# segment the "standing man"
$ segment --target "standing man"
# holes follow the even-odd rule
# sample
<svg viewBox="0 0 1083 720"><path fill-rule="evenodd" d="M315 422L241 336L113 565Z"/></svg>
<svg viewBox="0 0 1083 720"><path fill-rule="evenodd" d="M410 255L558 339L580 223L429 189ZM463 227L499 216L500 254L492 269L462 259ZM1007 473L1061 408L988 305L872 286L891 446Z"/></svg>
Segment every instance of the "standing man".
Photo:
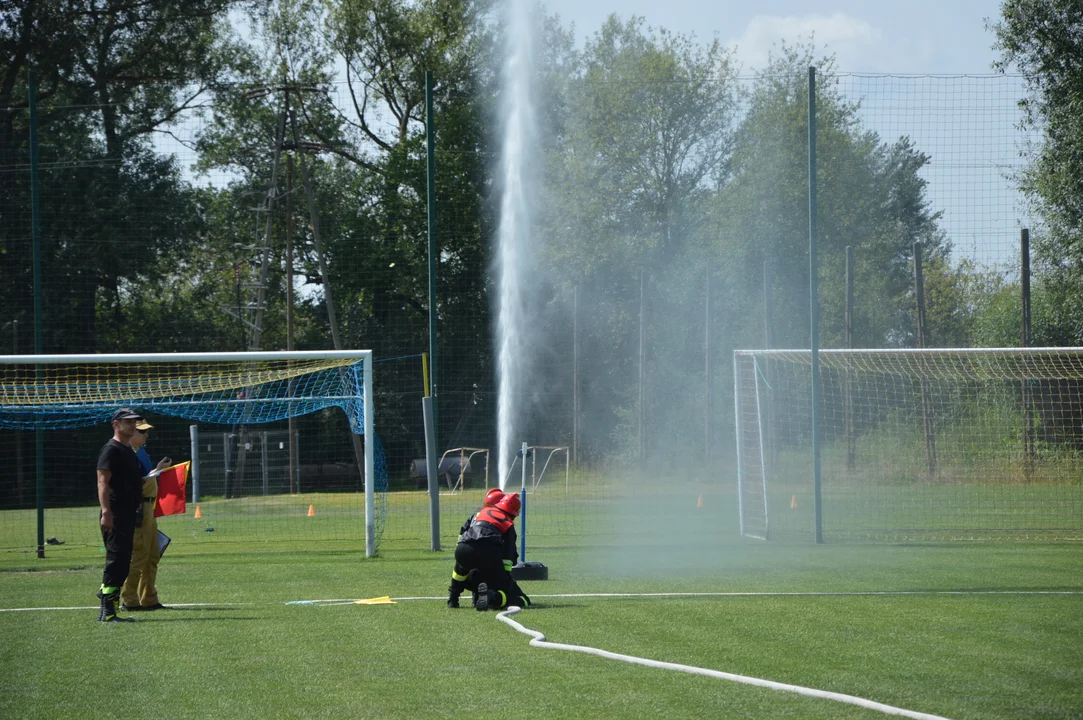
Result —
<svg viewBox="0 0 1083 720"><path fill-rule="evenodd" d="M143 468L135 452L130 445L132 436L136 433L136 426L143 418L129 408L120 408L110 417L114 435L101 449L97 463L97 483L100 508L100 525L106 557L101 588L98 595L101 599L100 622L129 622L135 619L119 617L116 604L130 567L137 509L141 502Z"/></svg>
<svg viewBox="0 0 1083 720"><path fill-rule="evenodd" d="M144 476L141 482L141 505L136 517L130 570L122 590L122 609L128 612L144 610L157 610L166 607L159 602L156 586L156 577L160 556L157 537L157 520L154 513L158 492L157 477L149 474L161 470L170 464L170 458L165 457L154 467L144 446L149 432L154 427L141 418L136 421L135 431L130 444L140 462Z"/></svg>

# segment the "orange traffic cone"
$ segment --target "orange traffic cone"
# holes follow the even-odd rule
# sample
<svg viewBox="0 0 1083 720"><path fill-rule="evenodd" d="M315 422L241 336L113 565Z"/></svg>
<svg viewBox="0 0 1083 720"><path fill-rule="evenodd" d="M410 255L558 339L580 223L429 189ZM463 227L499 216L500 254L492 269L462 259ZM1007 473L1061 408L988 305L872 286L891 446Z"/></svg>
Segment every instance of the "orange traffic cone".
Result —
<svg viewBox="0 0 1083 720"><path fill-rule="evenodd" d="M195 519L199 519L202 517L201 510L199 505L197 505L195 510L194 517Z"/></svg>
<svg viewBox="0 0 1083 720"><path fill-rule="evenodd" d="M793 509L797 509L798 505L797 504L796 495L792 495L791 503L790 508Z"/></svg>
<svg viewBox="0 0 1083 720"><path fill-rule="evenodd" d="M697 507L702 508L703 506L703 498L701 493L698 497L697 503Z"/></svg>
<svg viewBox="0 0 1083 720"><path fill-rule="evenodd" d="M309 517L314 517L315 515L314 509L314 505L310 504L307 515Z"/></svg>

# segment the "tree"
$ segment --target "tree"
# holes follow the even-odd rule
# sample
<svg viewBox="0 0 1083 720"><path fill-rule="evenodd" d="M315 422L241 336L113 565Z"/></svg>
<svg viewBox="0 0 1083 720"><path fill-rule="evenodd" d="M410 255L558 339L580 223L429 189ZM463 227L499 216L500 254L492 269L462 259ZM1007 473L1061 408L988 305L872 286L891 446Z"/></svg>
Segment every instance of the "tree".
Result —
<svg viewBox="0 0 1083 720"><path fill-rule="evenodd" d="M339 3L291 0L252 16L256 42L249 54L245 87L224 88L215 107L215 120L200 140L203 166L239 169L248 188L269 188L285 93L288 89L290 113L286 135L294 166L296 248L302 253L297 265L308 281L305 310L314 327L327 329L327 314L320 302L322 281L312 249L314 236L301 185L301 162L307 167L344 345L371 348L382 358L414 357L428 347L428 286L425 133L425 70L434 73L438 157L437 184L440 265L438 295L442 350L456 361L441 364L442 410L455 400L451 389L486 383L488 343L487 261L485 194L488 138L483 129L483 99L491 94L488 37L482 15L488 3L469 0L351 0ZM423 438L413 392L418 385L418 360L382 366L381 425L387 432L390 453L414 458L421 448L393 447ZM283 233L284 210L280 199L272 225L277 239ZM277 194L284 195L284 161L280 161ZM327 335L312 332L309 341L326 347ZM292 120L296 120L298 147L293 147ZM334 75L335 62L346 69L344 77ZM274 252L281 259L281 243L276 239ZM469 444L477 437L452 441ZM465 414L451 409L449 417Z"/></svg>
<svg viewBox="0 0 1083 720"><path fill-rule="evenodd" d="M1019 178L1023 191L1034 204L1045 225L1045 232L1035 234L1034 252L1036 268L1048 281L1049 289L1062 299L1066 311L1060 316L1059 329L1051 334L1069 345L1083 343L1083 325L1079 322L1083 293L1083 112L1083 5L1073 0L1004 0L1001 11L1001 21L992 25L996 35L995 48L1003 54L994 66L1001 72L1016 68L1025 78L1028 96L1020 101L1026 127L1041 133L1042 142L1032 150L1029 166Z"/></svg>
<svg viewBox="0 0 1083 720"><path fill-rule="evenodd" d="M645 28L641 17L622 22L612 15L576 57L568 57L567 119L553 126L559 137L548 158L543 228L554 278L568 290L577 286L581 303L580 326L584 415L607 420L591 423L583 439L583 456L639 452L640 418L646 417L653 429L649 446L685 455L690 443L702 451L701 435L685 433L688 417L702 413L703 330L692 318L701 318L706 271L713 262L706 251L712 231L709 197L727 177L740 94L731 54L716 41L700 45L693 37ZM645 300L644 391L640 396L639 310L641 286ZM568 335L566 320L553 325L551 337L559 343ZM561 383L566 383L568 351L563 357Z"/></svg>
<svg viewBox="0 0 1083 720"><path fill-rule="evenodd" d="M857 103L838 92L832 57L816 61L810 46L783 46L755 80L749 110L742 123L732 163L733 179L720 191L716 201L723 246L719 250L730 260L733 281L754 325L758 325L762 306L762 266L769 260L774 278L775 315L772 320L775 346L808 347L808 66L817 66L817 103L818 243L822 347L842 346L845 248L852 245L855 258L855 347L912 346L912 246L920 240L927 268L945 264L950 248L925 197L925 181L917 174L930 159L905 136L890 144L860 126ZM762 343L762 333L747 331L746 335Z"/></svg>
<svg viewBox="0 0 1083 720"><path fill-rule="evenodd" d="M203 90L223 80L230 42L224 16L234 1L198 0L189 3L113 0L91 3L68 0L25 0L5 5L0 16L0 55L6 60L0 73L0 164L7 168L28 162L27 71L32 67L39 80L39 143L41 147L42 240L47 349L71 352L100 350L98 322L127 323L118 300L123 283L151 266L169 246L184 242L189 225L177 165L152 151L149 138L199 103ZM4 306L26 319L32 293L28 212L4 212L0 218L0 253L6 254L0 291ZM29 181L25 172L6 172L0 186L3 208L29 208Z"/></svg>
<svg viewBox="0 0 1083 720"><path fill-rule="evenodd" d="M644 30L642 18L633 17L623 24L613 14L581 52L582 73L571 82L567 131L558 162L557 186L561 191L554 201L561 223L549 229L555 254L578 276L607 261L629 262L633 268L678 255L706 222L700 201L719 176L732 148L738 96L732 57L716 40L703 49L691 37Z"/></svg>

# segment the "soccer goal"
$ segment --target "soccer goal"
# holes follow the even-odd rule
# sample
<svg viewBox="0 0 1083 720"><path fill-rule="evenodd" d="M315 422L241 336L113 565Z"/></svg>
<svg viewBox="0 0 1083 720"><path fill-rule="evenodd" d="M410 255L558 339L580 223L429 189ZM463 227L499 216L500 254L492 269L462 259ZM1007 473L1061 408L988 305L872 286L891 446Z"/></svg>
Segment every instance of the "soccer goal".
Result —
<svg viewBox="0 0 1083 720"><path fill-rule="evenodd" d="M1021 349L820 350L821 528L824 538L863 538L897 540L1006 539L1083 539L1083 348ZM737 350L734 356L735 417L738 461L738 499L742 534L759 538L814 535L815 529L811 397L811 353L807 350Z"/></svg>
<svg viewBox="0 0 1083 720"><path fill-rule="evenodd" d="M98 449L113 435L109 419L115 409L124 406L143 414L152 425L146 447L153 461L168 455L174 463L191 459L187 514L161 518L159 527L167 534L181 533L198 542L214 541L301 544L324 540L364 541L367 556L375 555L386 512L387 470L373 424L373 379L371 350L345 351L23 356L0 356L0 459L7 470L0 478L0 548L15 549L99 545L95 467Z"/></svg>

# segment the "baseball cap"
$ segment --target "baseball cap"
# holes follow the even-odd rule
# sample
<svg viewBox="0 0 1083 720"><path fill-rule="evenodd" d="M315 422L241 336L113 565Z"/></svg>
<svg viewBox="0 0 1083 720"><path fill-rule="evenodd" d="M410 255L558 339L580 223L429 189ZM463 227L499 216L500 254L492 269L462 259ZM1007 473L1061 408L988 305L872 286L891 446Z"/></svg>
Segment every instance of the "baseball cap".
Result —
<svg viewBox="0 0 1083 720"><path fill-rule="evenodd" d="M116 410L111 417L110 422L113 422L130 419L142 420L142 417L129 408L121 408Z"/></svg>
<svg viewBox="0 0 1083 720"><path fill-rule="evenodd" d="M145 431L153 429L153 425L150 424L143 419L141 417L137 423L136 422L136 427L138 430Z"/></svg>

